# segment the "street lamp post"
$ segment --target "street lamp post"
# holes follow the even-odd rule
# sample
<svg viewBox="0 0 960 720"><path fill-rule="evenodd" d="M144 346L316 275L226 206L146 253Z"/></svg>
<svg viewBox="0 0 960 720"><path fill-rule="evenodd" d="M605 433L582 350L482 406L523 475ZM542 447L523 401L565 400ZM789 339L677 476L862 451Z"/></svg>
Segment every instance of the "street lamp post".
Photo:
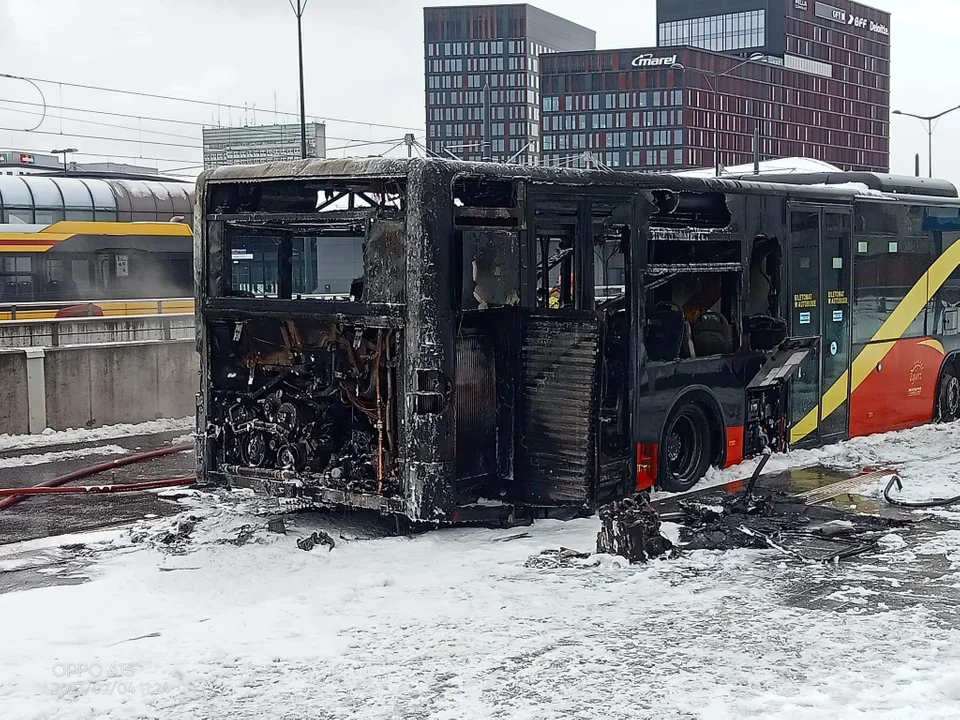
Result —
<svg viewBox="0 0 960 720"><path fill-rule="evenodd" d="M67 155L69 154L78 152L77 148L66 148L64 149L57 149L51 150L51 153L54 154L62 155L63 159L63 173L65 177L68 173Z"/></svg>
<svg viewBox="0 0 960 720"><path fill-rule="evenodd" d="M704 76L713 95L714 121L714 155L715 173L717 177L721 176L722 172L719 142L719 79L752 62L762 60L765 56L761 53L754 53L747 59L723 72L709 72L694 68L689 68L679 63L674 63L670 68L676 70L689 70Z"/></svg>
<svg viewBox="0 0 960 720"><path fill-rule="evenodd" d="M947 115L960 109L960 105L931 116L923 116L905 112L898 110L893 111L894 114L918 119L925 124L928 137L928 156L929 178L933 177L932 167L933 157L933 132L935 128L935 122Z"/></svg>
<svg viewBox="0 0 960 720"><path fill-rule="evenodd" d="M297 20L299 69L300 105L301 153L302 160L307 158L306 124L305 107L304 80L303 46L302 31L302 18L307 6L309 0L296 0L296 6L292 0L288 1L296 16Z"/></svg>

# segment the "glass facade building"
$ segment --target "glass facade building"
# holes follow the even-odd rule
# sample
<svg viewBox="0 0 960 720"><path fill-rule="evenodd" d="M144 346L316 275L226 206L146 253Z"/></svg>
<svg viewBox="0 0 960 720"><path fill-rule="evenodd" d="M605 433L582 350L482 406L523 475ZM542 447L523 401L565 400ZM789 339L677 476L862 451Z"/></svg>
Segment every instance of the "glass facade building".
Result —
<svg viewBox="0 0 960 720"><path fill-rule="evenodd" d="M512 5L424 8L424 50L427 147L433 154L478 161L488 157L496 161L537 162L540 156L540 65L542 57L553 52L596 48L596 39L593 31L528 5ZM490 110L490 148L485 148L485 95L489 91Z"/></svg>
<svg viewBox="0 0 960 720"><path fill-rule="evenodd" d="M760 160L797 156L821 160L851 171L889 172L890 68L890 14L843 0L828 4L811 0L658 0L659 47L557 54L543 58L541 69L543 161L554 165L584 166L591 159L609 166L654 171L750 163L753 159L756 132ZM761 61L746 61L754 52L764 56Z"/></svg>
<svg viewBox="0 0 960 720"><path fill-rule="evenodd" d="M728 14L686 19L660 23L658 29L658 46L687 45L703 49L724 52L737 51L764 46L766 38L766 9L760 9Z"/></svg>

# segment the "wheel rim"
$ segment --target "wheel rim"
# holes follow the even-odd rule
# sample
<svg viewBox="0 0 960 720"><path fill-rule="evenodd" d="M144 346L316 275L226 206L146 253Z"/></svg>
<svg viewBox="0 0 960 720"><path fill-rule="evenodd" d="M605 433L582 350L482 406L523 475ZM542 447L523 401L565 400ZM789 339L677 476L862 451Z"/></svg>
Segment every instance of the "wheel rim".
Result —
<svg viewBox="0 0 960 720"><path fill-rule="evenodd" d="M689 481L697 468L702 450L702 443L699 429L690 417L681 414L676 420L671 427L667 436L666 447L666 457L671 474L681 483Z"/></svg>
<svg viewBox="0 0 960 720"><path fill-rule="evenodd" d="M950 376L947 380L944 398L944 407L945 415L949 418L956 417L960 408L960 379L954 376Z"/></svg>

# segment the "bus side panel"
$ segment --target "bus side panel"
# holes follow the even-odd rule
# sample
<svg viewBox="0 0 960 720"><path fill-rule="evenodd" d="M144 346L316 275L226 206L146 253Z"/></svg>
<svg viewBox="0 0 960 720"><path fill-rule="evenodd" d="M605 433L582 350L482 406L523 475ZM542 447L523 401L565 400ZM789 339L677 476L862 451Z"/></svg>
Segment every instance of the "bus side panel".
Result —
<svg viewBox="0 0 960 720"><path fill-rule="evenodd" d="M662 433L670 412L689 395L691 401L701 401L705 396L711 398L718 404L722 417L716 419L721 446L713 448L718 464L725 466L732 460L741 461L743 452L743 427L745 423L745 389L750 379L751 367L755 373L755 362L748 356L734 357L716 357L647 366L639 392L643 411L634 421L634 435L638 454L637 491L651 488L657 480L659 447Z"/></svg>
<svg viewBox="0 0 960 720"><path fill-rule="evenodd" d="M850 436L854 437L908 428L930 422L933 418L937 385L945 354L943 346L936 339L920 338L873 343L858 348L855 353L851 401Z"/></svg>

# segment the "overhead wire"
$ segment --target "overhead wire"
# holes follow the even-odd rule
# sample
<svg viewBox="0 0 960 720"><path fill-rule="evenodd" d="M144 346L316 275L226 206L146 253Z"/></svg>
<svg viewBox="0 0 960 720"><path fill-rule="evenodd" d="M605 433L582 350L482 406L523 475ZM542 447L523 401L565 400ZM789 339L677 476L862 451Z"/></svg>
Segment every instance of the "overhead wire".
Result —
<svg viewBox="0 0 960 720"><path fill-rule="evenodd" d="M145 144L156 144L167 145L171 147L194 147L202 149L202 145L179 145L175 143L160 142L129 138L99 137L64 131L53 132L22 128L0 127L4 131L67 136L89 139L132 142L141 142ZM64 117L60 119L72 122L122 129L134 132L160 135L186 139L197 140L196 136L168 133L164 131L157 131L146 128L115 124L70 117ZM327 140L334 140L348 143L385 144L396 142L394 138L379 140L340 137L331 135L325 135ZM4 111L25 114L40 114L17 108L0 108L0 112ZM21 101L17 101L0 98L0 103L7 104L28 104ZM184 124L196 125L209 128L213 127L207 124L184 121ZM149 119L138 116L128 116L145 120ZM171 120L165 122L180 122ZM241 130L242 126L236 129Z"/></svg>
<svg viewBox="0 0 960 720"><path fill-rule="evenodd" d="M250 106L241 106L228 103L210 101L137 91L86 84L69 82L32 77L8 75L4 77L24 80L29 82L42 83L99 92L103 92L141 97L213 107L226 108L249 111ZM412 127L348 119L310 115L309 119L324 121L410 131L420 131L423 127ZM284 112L274 109L275 114L287 117L300 117L299 113Z"/></svg>

